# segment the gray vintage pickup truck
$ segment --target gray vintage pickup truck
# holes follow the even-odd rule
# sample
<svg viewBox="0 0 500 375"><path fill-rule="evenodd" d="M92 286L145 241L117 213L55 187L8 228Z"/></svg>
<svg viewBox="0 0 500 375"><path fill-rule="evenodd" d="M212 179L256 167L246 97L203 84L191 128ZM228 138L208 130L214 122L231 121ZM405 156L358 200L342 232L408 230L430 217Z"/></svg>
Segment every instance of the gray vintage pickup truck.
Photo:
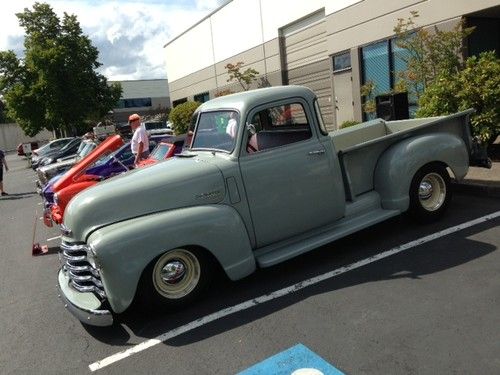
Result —
<svg viewBox="0 0 500 375"><path fill-rule="evenodd" d="M468 123L469 111L443 117L388 122L378 119L330 133L325 128L315 94L305 87L287 86L255 90L214 99L201 105L193 117L194 132L190 149L167 161L108 180L78 194L66 208L60 256L62 263L58 278L62 298L67 308L84 323L92 325L110 325L114 314L122 313L134 302L150 305L182 306L199 296L216 270L221 269L234 281L253 273L257 267L269 267L407 211L420 221L433 221L442 215L450 200L450 172L457 181L466 175L470 163L472 145Z"/></svg>

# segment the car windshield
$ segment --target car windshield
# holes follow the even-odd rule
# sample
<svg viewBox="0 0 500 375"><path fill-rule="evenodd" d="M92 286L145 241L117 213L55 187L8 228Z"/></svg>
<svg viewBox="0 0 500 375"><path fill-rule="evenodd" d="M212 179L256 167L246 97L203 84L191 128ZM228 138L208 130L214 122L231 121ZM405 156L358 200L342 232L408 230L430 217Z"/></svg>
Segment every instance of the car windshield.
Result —
<svg viewBox="0 0 500 375"><path fill-rule="evenodd" d="M237 112L228 110L224 111L202 112L199 116L198 123L196 127L191 146L192 149L204 150L204 149L227 152L228 153L232 152L235 146L237 130L238 130L239 116Z"/></svg>
<svg viewBox="0 0 500 375"><path fill-rule="evenodd" d="M79 143L80 141L80 139L79 138L75 138L69 142L64 146L60 149L61 153L63 153L68 150L74 147L76 143Z"/></svg>
<svg viewBox="0 0 500 375"><path fill-rule="evenodd" d="M161 143L157 145L157 147L153 151L150 156L150 158L152 158L156 160L163 160L168 152L170 148L169 144Z"/></svg>
<svg viewBox="0 0 500 375"><path fill-rule="evenodd" d="M78 153L78 154L80 158L84 158L86 156L97 147L96 143L92 142L82 142L83 145L84 143L83 149L81 145L80 146L81 150Z"/></svg>

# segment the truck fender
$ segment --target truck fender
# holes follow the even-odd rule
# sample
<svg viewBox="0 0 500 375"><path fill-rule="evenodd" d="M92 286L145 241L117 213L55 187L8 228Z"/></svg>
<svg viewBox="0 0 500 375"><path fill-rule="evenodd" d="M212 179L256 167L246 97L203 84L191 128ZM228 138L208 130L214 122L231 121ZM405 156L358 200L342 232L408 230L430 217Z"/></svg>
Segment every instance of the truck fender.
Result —
<svg viewBox="0 0 500 375"><path fill-rule="evenodd" d="M443 133L412 137L402 141L388 148L379 159L374 173L374 186L381 198L382 209L405 211L409 208L409 190L412 179L416 172L425 165L434 162L443 163L452 170L457 180L462 179L466 175L469 165L469 158L466 145L462 139L454 135Z"/></svg>
<svg viewBox="0 0 500 375"><path fill-rule="evenodd" d="M114 312L120 313L126 310L132 302L142 273L149 263L168 250L190 246L202 247L210 252L220 264L230 279L235 280L245 277L256 270L255 260L246 228L240 216L234 208L226 205L205 205L172 210L136 218L117 223L98 229L89 236L87 243L94 249L99 267L102 281L110 304Z"/></svg>

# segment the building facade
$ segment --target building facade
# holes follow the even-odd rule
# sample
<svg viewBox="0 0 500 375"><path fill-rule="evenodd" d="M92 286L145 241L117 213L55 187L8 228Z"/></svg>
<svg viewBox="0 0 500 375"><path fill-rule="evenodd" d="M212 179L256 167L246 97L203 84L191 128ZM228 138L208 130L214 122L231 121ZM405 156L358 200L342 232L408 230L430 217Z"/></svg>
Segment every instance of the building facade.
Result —
<svg viewBox="0 0 500 375"><path fill-rule="evenodd" d="M136 113L142 115L149 114L167 108L171 107L168 79L152 79L150 80L137 80L115 81L109 81L110 84L116 82L120 83L122 87L122 95L116 108L113 109L113 117L115 122L127 122L129 114Z"/></svg>
<svg viewBox="0 0 500 375"><path fill-rule="evenodd" d="M165 48L171 100L174 105L189 100L206 101L227 90L240 91L239 84L229 83L225 66L229 63L244 62L243 70L250 66L259 72L259 78L253 87L293 84L305 85L314 90L318 96L325 121L330 129L335 129L345 121L363 121L360 87L367 81L375 82L380 93L389 91L394 87L397 71L405 68L396 56L397 48L393 42L395 26L399 18L408 18L411 11L419 11L418 24L423 27L436 26L441 29L451 29L464 18L468 25L477 26L467 43L468 54L473 54L492 49L500 52L500 0L456 0L452 1L434 0L262 0L230 0L211 14L166 44Z"/></svg>

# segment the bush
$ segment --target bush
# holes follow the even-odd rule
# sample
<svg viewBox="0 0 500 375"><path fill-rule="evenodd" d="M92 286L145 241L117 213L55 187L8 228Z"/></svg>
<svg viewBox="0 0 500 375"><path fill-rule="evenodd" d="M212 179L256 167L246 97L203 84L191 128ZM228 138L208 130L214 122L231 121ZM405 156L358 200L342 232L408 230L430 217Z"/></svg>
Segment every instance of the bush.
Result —
<svg viewBox="0 0 500 375"><path fill-rule="evenodd" d="M169 115L169 120L172 124L172 127L176 135L187 133L189 126L191 118L196 109L202 104L198 102L189 101L179 105L172 109Z"/></svg>
<svg viewBox="0 0 500 375"><path fill-rule="evenodd" d="M420 108L417 112L417 117L423 117L445 115L473 107L477 111L471 117L471 125L472 135L478 137L484 145L492 143L500 132L500 60L496 57L494 52L486 52L477 57L473 56L466 60L465 68L457 74L445 74L440 76L428 86L419 101Z"/></svg>
<svg viewBox="0 0 500 375"><path fill-rule="evenodd" d="M359 122L354 120L346 120L340 125L340 129L341 129L353 126L359 124Z"/></svg>

